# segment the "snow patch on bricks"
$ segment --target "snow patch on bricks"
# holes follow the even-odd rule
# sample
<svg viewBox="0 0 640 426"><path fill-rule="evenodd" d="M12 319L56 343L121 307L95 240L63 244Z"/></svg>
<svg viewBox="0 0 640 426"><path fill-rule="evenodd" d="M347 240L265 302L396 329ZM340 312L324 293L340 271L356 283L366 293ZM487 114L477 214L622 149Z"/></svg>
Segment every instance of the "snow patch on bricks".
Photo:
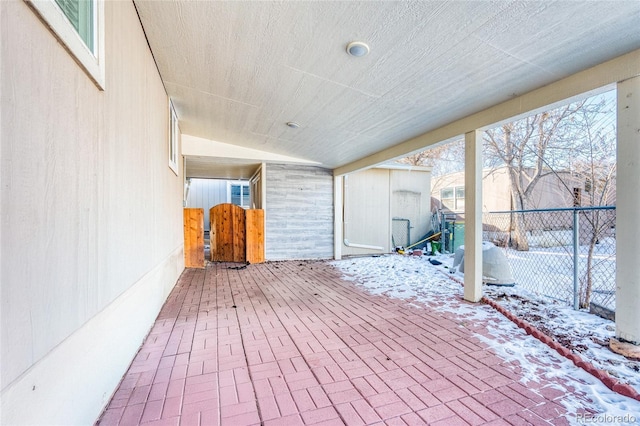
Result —
<svg viewBox="0 0 640 426"><path fill-rule="evenodd" d="M378 257L349 258L330 263L344 274L343 278L365 288L371 293L405 300L416 306L428 306L442 312L450 319L475 332L476 337L504 359L518 361L509 364L521 377L521 383L538 394L549 393L554 387L560 396L556 401L565 407L573 420L586 409L591 413L604 413L612 415L640 412L640 402L626 397L609 389L599 380L582 369L577 369L570 360L532 336L527 336L527 330L519 327L489 305L467 303L462 300L463 290L460 284L443 275L452 259L444 255L437 258L444 263L439 266L431 265L425 256L404 256L392 254ZM621 383L635 387L640 385L640 368L636 371L623 357L598 344L593 340L608 341L608 337L613 335L610 321L582 312L575 312L571 309L556 311L551 309L563 308L546 302L542 306L548 307L549 326L556 326L570 334L573 329L589 334L586 351L580 353L581 357L591 361L591 357L585 357L585 353L605 360L606 369L596 364L597 369L605 370L617 379L625 377L628 381ZM516 288L500 288L484 291L492 301L496 293L508 293L511 300L523 300L530 296ZM505 302L506 297L493 303L503 311L520 314L516 306ZM536 331L537 323L527 320L531 324L530 333ZM530 300L539 301L534 295Z"/></svg>

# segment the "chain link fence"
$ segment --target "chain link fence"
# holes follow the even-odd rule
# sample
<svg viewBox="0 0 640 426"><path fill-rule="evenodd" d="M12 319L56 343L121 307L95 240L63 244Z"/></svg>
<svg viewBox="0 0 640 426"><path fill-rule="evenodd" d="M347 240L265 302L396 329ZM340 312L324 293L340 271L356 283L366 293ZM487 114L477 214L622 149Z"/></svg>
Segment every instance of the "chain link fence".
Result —
<svg viewBox="0 0 640 426"><path fill-rule="evenodd" d="M616 261L615 224L616 214L615 207L576 207L576 208L492 212L483 214L483 239L503 248L512 269L517 285L531 291L563 302L576 308L601 308L615 312L615 277Z"/></svg>
<svg viewBox="0 0 640 426"><path fill-rule="evenodd" d="M392 242L395 247L399 246L406 247L410 245L410 233L411 225L409 219L401 218L392 218Z"/></svg>

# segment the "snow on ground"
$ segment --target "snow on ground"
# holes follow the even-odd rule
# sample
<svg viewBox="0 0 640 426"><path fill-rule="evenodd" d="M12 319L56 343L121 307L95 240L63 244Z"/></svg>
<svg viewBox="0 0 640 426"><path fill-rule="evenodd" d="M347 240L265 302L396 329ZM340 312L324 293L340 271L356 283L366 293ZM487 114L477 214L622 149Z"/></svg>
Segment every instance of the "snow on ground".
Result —
<svg viewBox="0 0 640 426"><path fill-rule="evenodd" d="M549 240L545 246L530 236L530 250L525 252L508 248L502 249L510 264L517 282L520 286L528 289L536 293L573 303L573 247L569 245L556 245L549 247ZM593 282L593 292L591 301L615 311L615 283L616 255L615 238L607 237L594 246L592 257L591 271ZM587 263L589 248L586 244L579 247L578 263L579 273L582 278L588 268Z"/></svg>
<svg viewBox="0 0 640 426"><path fill-rule="evenodd" d="M533 325L565 346L575 352L598 368L606 371L621 382L630 384L640 393L640 361L630 360L609 350L609 340L615 336L615 323L592 314L585 310L577 311L559 301L544 297L531 292L519 285L512 287L484 286L484 294L506 307L510 311ZM439 269L446 273L450 271L453 261L452 255L442 255L437 257L442 263ZM463 273L455 272L454 277L461 281L465 278Z"/></svg>
<svg viewBox="0 0 640 426"><path fill-rule="evenodd" d="M461 281L463 277L459 272L452 276L449 271L454 258L450 255L442 255L435 257L390 254L377 257L350 258L330 263L344 274L344 279L349 280L375 294L383 294L389 297L407 299L413 303L427 305L448 315L454 315L461 325L476 323L485 325L491 337L477 336L505 359L518 361L523 384L540 383L540 378L558 378L569 385L569 391L563 401L574 422L578 424L575 416L586 408L595 413L606 414L611 416L633 414L640 420L640 402L622 396L613 392L593 376L578 368L551 348L528 335L509 320L486 304L470 304L462 301L463 287L446 275L450 275ZM485 295L505 305L511 311L570 347L584 358L623 382L630 384L640 391L640 362L631 361L610 351L605 344L616 333L612 322L584 312L576 312L571 309L537 297L518 287L501 287L485 286ZM427 259L437 259L443 263L438 266L432 265Z"/></svg>

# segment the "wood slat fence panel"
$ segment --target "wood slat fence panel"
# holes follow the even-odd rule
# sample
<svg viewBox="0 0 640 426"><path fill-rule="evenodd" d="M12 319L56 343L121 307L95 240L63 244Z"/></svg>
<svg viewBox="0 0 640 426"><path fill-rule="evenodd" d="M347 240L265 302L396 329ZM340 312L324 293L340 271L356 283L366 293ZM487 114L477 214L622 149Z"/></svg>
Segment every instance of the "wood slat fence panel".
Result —
<svg viewBox="0 0 640 426"><path fill-rule="evenodd" d="M264 238L264 210L258 209L250 209L245 211L246 233L246 261L250 263L261 263L265 261Z"/></svg>
<svg viewBox="0 0 640 426"><path fill-rule="evenodd" d="M204 251L204 210L199 208L185 208L183 212L184 240L184 247L185 267L194 268L205 268Z"/></svg>

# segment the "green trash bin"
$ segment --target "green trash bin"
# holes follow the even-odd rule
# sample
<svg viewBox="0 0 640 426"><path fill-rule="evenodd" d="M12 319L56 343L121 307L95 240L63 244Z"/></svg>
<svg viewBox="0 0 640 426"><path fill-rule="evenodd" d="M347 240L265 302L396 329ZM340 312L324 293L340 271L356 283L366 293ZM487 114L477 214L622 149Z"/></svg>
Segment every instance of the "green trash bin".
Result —
<svg viewBox="0 0 640 426"><path fill-rule="evenodd" d="M441 242L437 241L432 241L431 244L432 251L435 255L436 251L438 253L442 253L441 244Z"/></svg>
<svg viewBox="0 0 640 426"><path fill-rule="evenodd" d="M462 245L464 245L465 226L464 222L454 222L452 229L452 254Z"/></svg>

